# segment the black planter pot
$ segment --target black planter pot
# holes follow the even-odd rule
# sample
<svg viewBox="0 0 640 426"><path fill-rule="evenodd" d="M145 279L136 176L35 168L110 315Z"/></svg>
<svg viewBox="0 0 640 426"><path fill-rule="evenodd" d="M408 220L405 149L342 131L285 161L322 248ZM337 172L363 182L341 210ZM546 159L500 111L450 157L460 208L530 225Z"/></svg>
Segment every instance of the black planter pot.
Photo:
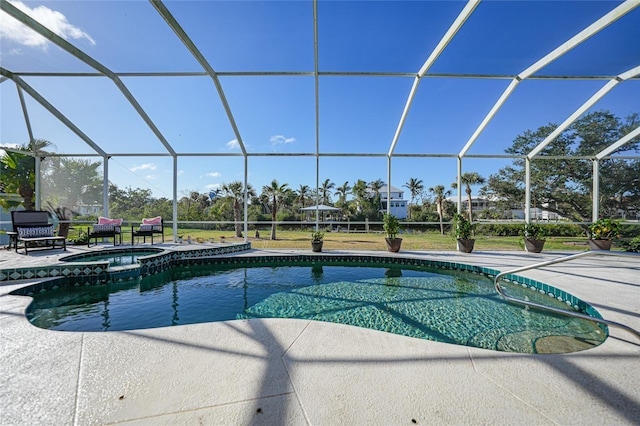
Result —
<svg viewBox="0 0 640 426"><path fill-rule="evenodd" d="M400 248L401 248L402 238L392 238L394 239L389 238L385 238L386 244L387 244L387 248L389 252L399 252Z"/></svg>
<svg viewBox="0 0 640 426"><path fill-rule="evenodd" d="M323 241L313 241L311 242L312 246L312 252L322 252Z"/></svg>
<svg viewBox="0 0 640 426"><path fill-rule="evenodd" d="M527 238L526 240L525 238L525 248L527 252L536 253L540 253L543 249L544 244L546 240L531 239Z"/></svg>
<svg viewBox="0 0 640 426"><path fill-rule="evenodd" d="M465 253L471 253L473 250L475 242L475 239L457 239L457 245L458 251Z"/></svg>

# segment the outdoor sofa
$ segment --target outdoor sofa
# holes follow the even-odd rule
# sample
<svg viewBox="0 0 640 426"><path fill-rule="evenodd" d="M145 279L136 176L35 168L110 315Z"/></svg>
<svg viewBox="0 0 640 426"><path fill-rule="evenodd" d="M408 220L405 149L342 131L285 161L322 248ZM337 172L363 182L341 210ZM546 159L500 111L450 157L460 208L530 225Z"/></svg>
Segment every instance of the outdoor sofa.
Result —
<svg viewBox="0 0 640 426"><path fill-rule="evenodd" d="M28 251L29 247L44 247L53 249L57 248L61 248L66 252L66 237L62 236L56 236L53 224L49 223L49 213L45 211L28 210L30 211L11 211L13 232L8 232L10 239L10 248L13 243L17 254L20 241L24 247L25 255L28 255ZM63 243L60 247L56 247L57 242Z"/></svg>

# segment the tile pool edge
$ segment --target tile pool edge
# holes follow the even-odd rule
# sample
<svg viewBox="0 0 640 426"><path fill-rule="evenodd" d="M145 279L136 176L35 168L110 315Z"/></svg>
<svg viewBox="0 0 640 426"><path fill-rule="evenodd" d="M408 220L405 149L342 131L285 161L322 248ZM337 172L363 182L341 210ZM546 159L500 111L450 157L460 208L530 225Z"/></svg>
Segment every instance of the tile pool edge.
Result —
<svg viewBox="0 0 640 426"><path fill-rule="evenodd" d="M109 268L109 261L65 262L64 259L77 259L87 256L94 256L98 252L93 252L85 254L71 255L61 258L62 262L48 265L0 269L0 283L22 280L43 279L56 279L60 285L69 284L69 280L76 280L85 285L109 282L114 278L110 272L116 272L116 279L122 278L129 279L138 278L142 273L146 276L151 273L157 273L167 268L167 263L178 259L208 256L215 256L251 250L251 242L226 246L213 247L190 250L173 250L164 248L157 254L146 256L139 262L141 271L117 277L118 268ZM100 254L120 253L131 252L132 248L101 249Z"/></svg>

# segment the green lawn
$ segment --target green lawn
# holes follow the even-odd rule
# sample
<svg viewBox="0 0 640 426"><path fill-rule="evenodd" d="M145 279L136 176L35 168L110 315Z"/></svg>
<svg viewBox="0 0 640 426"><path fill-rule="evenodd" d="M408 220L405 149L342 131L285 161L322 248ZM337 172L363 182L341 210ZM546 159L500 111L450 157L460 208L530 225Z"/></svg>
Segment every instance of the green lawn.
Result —
<svg viewBox="0 0 640 426"><path fill-rule="evenodd" d="M345 233L325 232L323 250L386 250L383 233ZM281 248L310 249L311 233L306 231L277 230L277 240L270 240L270 229L260 230L260 238L254 238L255 231L249 231L249 240L254 248L260 249ZM403 238L402 250L456 250L456 242L452 236L429 232L406 234L399 235ZM507 237L477 236L474 250L524 250L523 243L520 237ZM185 241L189 235L195 243L199 237L203 242L213 238L215 242L225 241L230 242L243 242L243 238L236 238L233 231L216 231L185 229L179 229L178 233ZM544 249L549 251L562 250L583 250L587 248L586 238L576 237L547 237ZM171 240L171 230L167 229L165 233L165 239Z"/></svg>
<svg viewBox="0 0 640 426"><path fill-rule="evenodd" d="M373 232L367 233L325 232L323 250L375 250L386 251L386 245L384 240L385 234L380 232ZM270 240L270 228L260 229L260 238L255 238L255 231L249 230L249 240L255 249L273 249L277 248L304 249L310 249L311 232L307 231L277 230L277 240ZM456 241L451 234L441 235L436 232L417 232L398 235L403 238L402 249L407 251L416 250L456 250ZM523 242L520 237L502 237L477 235L474 250L482 251L501 250L509 250L520 251L524 250ZM179 228L178 235L183 237L184 242L189 235L194 243L210 241L219 242L223 241L237 243L243 242L244 238L236 238L233 231L220 231ZM585 250L587 246L586 238L580 237L547 237L544 251L571 250ZM165 228L165 241L172 241L172 228ZM77 237L77 232L85 228L73 227L69 236L72 240ZM123 243L130 243L130 234L124 233L123 238Z"/></svg>

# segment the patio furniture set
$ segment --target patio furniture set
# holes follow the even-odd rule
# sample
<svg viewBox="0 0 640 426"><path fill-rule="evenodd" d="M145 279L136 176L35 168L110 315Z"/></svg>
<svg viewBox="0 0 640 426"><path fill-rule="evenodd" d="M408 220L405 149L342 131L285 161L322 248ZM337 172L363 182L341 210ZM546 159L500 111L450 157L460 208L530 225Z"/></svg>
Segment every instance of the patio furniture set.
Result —
<svg viewBox="0 0 640 426"><path fill-rule="evenodd" d="M21 242L27 256L30 247L48 248L52 249L61 248L66 251L66 237L55 234L54 225L49 222L49 213L45 211L12 211L12 231L8 231L9 241L9 249L14 248L17 253ZM90 247L93 239L95 246L99 239L112 238L114 246L122 244L122 239L123 229L122 225L123 219L113 219L100 217L97 223L87 228L87 246ZM141 223L138 227L132 226L130 231L131 235L131 245L135 244L136 238L143 238L143 242L146 243L146 237L150 238L152 244L154 244L154 236L159 233L164 243L164 220L159 216L154 218L143 218ZM57 243L62 243L58 247Z"/></svg>

